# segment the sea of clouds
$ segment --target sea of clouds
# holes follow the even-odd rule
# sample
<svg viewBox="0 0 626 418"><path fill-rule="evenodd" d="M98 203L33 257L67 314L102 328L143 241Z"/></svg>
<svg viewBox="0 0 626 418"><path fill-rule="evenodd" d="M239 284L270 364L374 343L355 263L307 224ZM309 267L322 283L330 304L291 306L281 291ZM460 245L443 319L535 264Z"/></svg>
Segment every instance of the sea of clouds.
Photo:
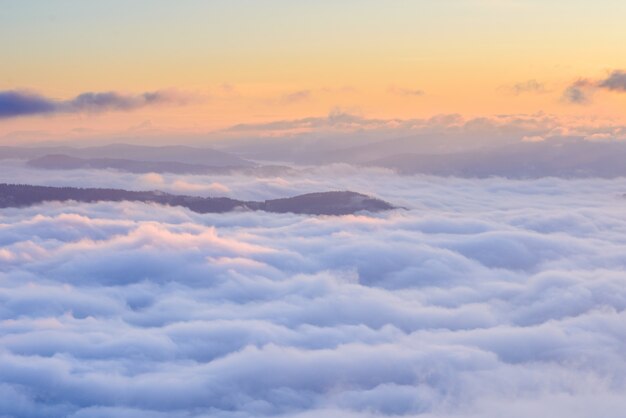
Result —
<svg viewBox="0 0 626 418"><path fill-rule="evenodd" d="M288 177L141 175L87 170L61 172L27 169L16 162L3 165L0 182L114 187L254 199L282 197L311 191L346 190L369 193L405 208L385 213L329 217L243 212L224 214L196 214L185 209L134 203L77 204L69 202L0 210L0 416L13 417L341 417L515 417L619 418L626 407L626 179L547 179L529 180L400 177L389 171L338 166L306 169Z"/></svg>

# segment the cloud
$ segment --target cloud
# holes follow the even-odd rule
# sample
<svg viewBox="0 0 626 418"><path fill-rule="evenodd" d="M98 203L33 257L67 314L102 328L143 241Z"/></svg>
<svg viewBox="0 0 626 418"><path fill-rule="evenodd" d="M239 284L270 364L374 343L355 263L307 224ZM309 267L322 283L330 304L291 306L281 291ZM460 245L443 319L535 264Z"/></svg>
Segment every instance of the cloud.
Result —
<svg viewBox="0 0 626 418"><path fill-rule="evenodd" d="M599 87L609 90L619 92L626 92L626 71L617 70L610 73L609 77L599 83Z"/></svg>
<svg viewBox="0 0 626 418"><path fill-rule="evenodd" d="M606 78L602 80L598 80L580 79L569 85L564 92L563 97L564 100L570 103L577 104L588 104L591 100L591 95L597 90L603 90L621 93L626 91L626 72L622 70L615 70Z"/></svg>
<svg viewBox="0 0 626 418"><path fill-rule="evenodd" d="M500 88L511 92L512 94L517 95L528 93L542 94L547 92L545 84L534 79L528 80L528 81L516 83L512 85L508 86L504 86Z"/></svg>
<svg viewBox="0 0 626 418"><path fill-rule="evenodd" d="M53 101L35 93L23 91L0 91L0 118L7 118L32 115L54 113L57 109L57 104Z"/></svg>
<svg viewBox="0 0 626 418"><path fill-rule="evenodd" d="M594 84L593 82L587 79L579 79L568 86L565 90L563 94L563 100L569 103L576 104L588 104L591 100L591 95L593 94Z"/></svg>
<svg viewBox="0 0 626 418"><path fill-rule="evenodd" d="M61 107L67 107L69 112L98 112L114 110L119 111L125 111L160 104L185 103L185 98L174 93L157 91L145 93L135 96L124 95L116 92L94 93L90 92L81 94L70 101L64 103Z"/></svg>
<svg viewBox="0 0 626 418"><path fill-rule="evenodd" d="M281 97L280 101L285 104L291 104L310 100L312 97L312 92L309 90L300 90L286 94Z"/></svg>
<svg viewBox="0 0 626 418"><path fill-rule="evenodd" d="M303 89L285 92L281 94L260 99L260 103L271 106L282 105L292 105L294 104L310 102L322 96L335 95L339 95L342 97L355 93L356 89L351 86L341 86L337 87L322 87L314 89Z"/></svg>
<svg viewBox="0 0 626 418"><path fill-rule="evenodd" d="M334 108L324 117L312 117L290 120L281 120L264 123L254 124L238 124L225 129L225 132L239 132L262 131L289 131L305 129L310 130L328 127L348 127L357 125L361 125L378 122L375 120L367 120L361 116L341 108Z"/></svg>
<svg viewBox="0 0 626 418"><path fill-rule="evenodd" d="M123 185L128 188L144 188L146 182L167 188L217 183L241 198L254 198L258 192L276 198L312 190L347 189L371 193L409 208L384 214L316 217L259 213L197 214L183 209L131 203L51 203L35 207L0 209L0 399L0 416L61 417L314 417L374 417L399 416L452 417L549 416L582 418L594 413L617 418L626 406L624 325L626 321L623 197L626 180L568 179L510 180L495 178L480 180L395 175L391 172L340 165L299 171L289 177L138 175L87 170L76 173L41 172L9 165L0 175L25 182Z"/></svg>
<svg viewBox="0 0 626 418"><path fill-rule="evenodd" d="M522 138L522 142L540 142L545 141L546 138L543 137L539 135L535 135L537 136L525 136Z"/></svg>
<svg viewBox="0 0 626 418"><path fill-rule="evenodd" d="M420 89L416 89L406 88L394 86L390 86L388 89L389 92L393 94L404 96L422 96L426 93L424 91Z"/></svg>
<svg viewBox="0 0 626 418"><path fill-rule="evenodd" d="M590 175L611 171L608 166L586 172L588 167L603 154L614 168L620 166L617 157L612 159L609 145L586 156L582 140L602 138L617 147L617 143L626 139L626 126L609 119L604 120L595 116L576 116L566 117L540 112L532 114L503 114L486 117L467 118L457 114L442 115L421 119L389 119L368 117L356 111L338 108L331 111L328 115L288 120L281 120L264 123L236 125L215 134L215 146L226 151L245 154L250 158L273 161L292 162L298 164L323 164L336 163L367 164L395 156L457 154L465 153L466 161L473 159L467 153L509 151L509 156L516 161L527 161L525 167L520 166L520 172L543 171L533 169L532 156L544 161L551 158L558 159L559 146L563 145L563 151L581 152L576 157L571 153L565 158L559 160L559 164L571 165L567 172ZM512 169L497 158L492 161L498 167L497 174L504 175ZM540 138L545 139L543 149L537 144L533 147L527 142L538 142ZM552 170L542 172L559 175L555 165ZM425 166L432 167L437 166L436 161L429 161ZM514 148L527 141L526 147L520 150ZM458 159L451 167L461 168ZM485 172L491 171L490 167L485 167ZM438 167L442 170L447 163Z"/></svg>
<svg viewBox="0 0 626 418"><path fill-rule="evenodd" d="M128 111L150 106L170 104L181 105L188 103L193 97L173 91L162 91L148 92L137 95L127 95L116 92L89 92L83 93L70 100L56 100L32 92L15 90L9 91L0 91L0 118L9 118L23 116L46 115L60 113L96 113L110 111Z"/></svg>
<svg viewBox="0 0 626 418"><path fill-rule="evenodd" d="M458 132L462 131L491 130L490 134L497 134L508 130L512 131L524 129L530 132L552 129L565 122L560 120L555 116L539 112L535 114L504 114L491 117L465 118L458 114L444 114L422 119L391 119L369 118L352 109L335 107L325 116L317 116L288 120L281 120L255 124L238 124L224 130L219 134L239 132L257 132L261 133L265 131L286 132L297 130L305 130L309 132L317 132L334 129L359 134L370 131L375 131L378 136L388 134L397 137L409 134ZM566 122L571 126L571 121Z"/></svg>
<svg viewBox="0 0 626 418"><path fill-rule="evenodd" d="M344 95L353 94L358 92L358 89L356 87L349 85L342 85L344 86L334 87L324 87L319 90L321 93L332 94L339 94Z"/></svg>
<svg viewBox="0 0 626 418"><path fill-rule="evenodd" d="M240 95L238 88L234 85L230 83L223 83L219 86L219 90L225 94L230 95Z"/></svg>

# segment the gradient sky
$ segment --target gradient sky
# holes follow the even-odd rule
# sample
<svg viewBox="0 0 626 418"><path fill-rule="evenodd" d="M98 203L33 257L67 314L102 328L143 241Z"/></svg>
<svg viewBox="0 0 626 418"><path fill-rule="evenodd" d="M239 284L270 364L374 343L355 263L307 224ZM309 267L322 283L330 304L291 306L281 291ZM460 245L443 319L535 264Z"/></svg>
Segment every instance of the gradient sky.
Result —
<svg viewBox="0 0 626 418"><path fill-rule="evenodd" d="M598 89L586 105L570 103L563 99L564 90L576 80L603 80L613 71L626 69L626 3L622 0L335 0L305 1L283 0L174 1L160 0L58 0L0 0L0 91L27 90L57 101L69 100L85 92L116 92L131 96L154 91L167 91L186 99L179 102L121 111L67 113L0 119L0 138L56 139L67 135L92 135L127 132L198 134L237 124L324 115L335 108L378 118L421 118L441 114L458 113L468 117L500 114L545 112L560 116L612 118L625 123L626 94Z"/></svg>

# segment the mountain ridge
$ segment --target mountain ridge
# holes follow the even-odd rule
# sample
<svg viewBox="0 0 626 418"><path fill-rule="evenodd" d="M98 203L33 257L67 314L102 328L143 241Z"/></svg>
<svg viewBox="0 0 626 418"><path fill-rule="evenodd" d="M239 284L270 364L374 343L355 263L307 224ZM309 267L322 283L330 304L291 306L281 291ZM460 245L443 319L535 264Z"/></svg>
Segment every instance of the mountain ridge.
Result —
<svg viewBox="0 0 626 418"><path fill-rule="evenodd" d="M98 188L58 187L1 183L0 188L0 208L19 207L26 207L47 202L74 201L88 203L108 201L117 202L126 201L161 204L167 206L178 206L186 208L197 213L223 213L238 210L264 211L274 213L289 213L313 215L346 215L363 211L378 212L397 208L387 202L364 194L348 191L337 191L310 193L287 198L258 201L246 201L223 197L205 197L171 194L158 191L131 191L122 189Z"/></svg>

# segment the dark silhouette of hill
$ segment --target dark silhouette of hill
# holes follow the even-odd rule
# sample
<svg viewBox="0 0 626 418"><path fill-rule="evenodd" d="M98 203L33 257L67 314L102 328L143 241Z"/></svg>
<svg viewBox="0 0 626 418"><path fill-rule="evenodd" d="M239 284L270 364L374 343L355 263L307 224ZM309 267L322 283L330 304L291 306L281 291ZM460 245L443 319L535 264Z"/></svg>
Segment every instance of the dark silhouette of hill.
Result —
<svg viewBox="0 0 626 418"><path fill-rule="evenodd" d="M365 211L375 212L393 209L392 205L384 201L361 194L348 191L340 191L306 194L290 198L259 201L244 201L223 197L204 197L169 194L157 191L131 191L119 189L56 187L10 184L0 184L0 208L17 207L24 207L51 201L73 201L89 203L104 201L118 202L123 201L154 203L163 205L184 207L198 213L222 213L237 210L258 210L277 213L289 213L319 215L342 215Z"/></svg>
<svg viewBox="0 0 626 418"><path fill-rule="evenodd" d="M310 214L330 213L339 215L353 213L363 209L372 212L388 210L394 208L389 203L369 196L357 193L344 191L326 192L306 194L288 198L269 200L265 201L263 210L270 212L274 212L283 213L288 212Z"/></svg>

